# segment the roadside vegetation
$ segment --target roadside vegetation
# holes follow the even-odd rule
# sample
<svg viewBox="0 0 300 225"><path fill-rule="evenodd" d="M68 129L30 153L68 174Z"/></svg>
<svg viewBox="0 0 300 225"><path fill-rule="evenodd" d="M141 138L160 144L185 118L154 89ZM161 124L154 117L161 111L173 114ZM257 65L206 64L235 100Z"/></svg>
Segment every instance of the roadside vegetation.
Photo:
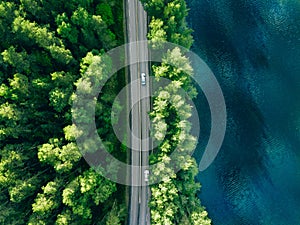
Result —
<svg viewBox="0 0 300 225"><path fill-rule="evenodd" d="M150 164L159 162L160 165L152 172L152 180L156 177L161 177L162 181L151 186L151 198L149 203L151 211L151 224L160 225L169 225L173 224L184 225L207 225L211 224L208 214L197 197L197 193L200 189L200 184L195 181L195 177L198 173L198 168L195 159L191 156L191 152L195 148L196 140L190 133L192 124L188 121L191 116L191 106L188 102L190 98L196 97L197 92L192 83L190 76L193 72L189 59L185 57L179 48L170 49L164 56L162 63L152 65L152 70L153 76L158 80L162 77L173 81L165 87L156 92L156 96L153 100L153 109L150 115L153 123L153 137L160 144L150 156ZM177 44L189 49L193 43L192 30L187 27L185 20L188 11L184 0L142 0L149 17L151 18L149 28L148 38L151 43L151 47L155 49L160 49L166 41ZM173 172L175 168L182 168L178 173ZM187 94L186 96L181 93L182 88ZM171 159L170 154L173 153Z"/></svg>
<svg viewBox="0 0 300 225"><path fill-rule="evenodd" d="M123 1L107 0L76 0L66 1L48 0L44 1L32 0L11 0L0 2L0 224L26 224L35 225L98 224L115 225L122 224L126 217L125 196L125 190L123 186L114 183L104 178L89 167L78 150L74 140L78 132L72 125L71 108L77 81L84 76L89 65L101 58L101 53L119 45L123 44ZM99 134L105 137L111 152L121 159L126 157L126 152L120 151L121 145L112 134L111 127L106 125L110 118L110 109L115 95L118 93L125 81L123 70L112 78L104 88L104 94L99 96L96 114L96 121ZM102 70L97 71L101 76Z"/></svg>
<svg viewBox="0 0 300 225"><path fill-rule="evenodd" d="M72 125L72 101L76 98L74 94L79 80L87 76L86 72L90 65L99 61L103 52L124 43L123 24L123 2L114 0L75 0L67 1L47 0L43 1L33 0L9 0L0 2L0 224L61 225L74 224L83 225L87 224L112 225L125 224L127 211L125 200L125 188L106 179L96 172L86 163L78 149L74 139L82 134ZM196 162L190 154L196 143L195 139L190 133L191 124L188 120L191 115L191 109L187 99L178 93L182 87L192 99L196 94L188 74L192 70L189 60L183 56L179 49L172 49L165 55L164 62L153 66L154 77L165 77L174 81L159 92L153 102L153 110L151 114L154 122L154 136L161 144L151 157L151 163L162 162L165 169L150 172L164 177L163 181L151 187L152 196L150 203L152 224L206 225L211 222L196 195L201 185L195 182L194 178L198 172ZM165 40L190 48L193 42L190 29L186 26L185 19L187 12L185 1L181 0L165 1L143 1L151 19L148 37L152 43L153 48L159 48ZM125 83L124 71L120 71L105 85L103 93L99 96L96 109L96 122L99 135L105 137L106 143L113 155L126 162L126 149L117 141L110 124L110 110L114 99ZM169 155L176 147L180 149L174 164L183 168L177 175L168 167ZM104 75L104 70L93 68L93 73L99 74L99 82ZM179 66L173 68L169 62ZM164 131L168 135L163 138Z"/></svg>

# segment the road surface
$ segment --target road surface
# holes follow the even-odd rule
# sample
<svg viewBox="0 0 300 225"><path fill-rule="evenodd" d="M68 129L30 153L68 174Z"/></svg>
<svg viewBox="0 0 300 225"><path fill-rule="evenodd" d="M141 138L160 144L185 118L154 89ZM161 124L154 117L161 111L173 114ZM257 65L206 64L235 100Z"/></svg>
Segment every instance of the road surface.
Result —
<svg viewBox="0 0 300 225"><path fill-rule="evenodd" d="M148 197L149 190L148 186L145 186L144 175L144 169L141 169L142 166L148 166L148 151L141 151L149 148L149 143L148 139L143 139L149 137L149 122L148 113L150 109L150 102L149 98L144 98L149 95L150 88L149 81L148 63L146 62L148 58L148 50L147 45L132 44L127 51L129 62L131 58L137 58L139 63L129 66L130 78L131 85L130 92L131 125L131 134L136 136L138 138L131 137L131 144L132 148L131 155L131 164L137 166L131 170L131 192L129 212L129 225L150 225L150 211L148 205ZM128 41L130 43L146 40L147 30L147 16L141 4L138 0L126 0L126 18ZM142 85L140 81L140 75L142 72L146 74L146 85ZM140 99L144 99L142 101L137 101ZM135 105L134 103L139 102Z"/></svg>

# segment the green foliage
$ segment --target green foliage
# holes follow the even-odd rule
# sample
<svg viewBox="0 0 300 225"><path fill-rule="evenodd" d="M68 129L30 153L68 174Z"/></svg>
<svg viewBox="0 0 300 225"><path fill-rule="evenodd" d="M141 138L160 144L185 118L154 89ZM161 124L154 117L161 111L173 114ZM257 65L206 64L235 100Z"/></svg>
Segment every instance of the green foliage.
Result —
<svg viewBox="0 0 300 225"><path fill-rule="evenodd" d="M163 28L163 21L160 19L156 19L153 17L149 25L150 29L150 31L148 35L148 38L151 43L153 49L158 49L162 47L164 42L166 42L167 36L166 37L166 32Z"/></svg>
<svg viewBox="0 0 300 225"><path fill-rule="evenodd" d="M17 172L16 174L17 168L21 168L24 164L24 160L27 158L22 154L14 150L14 146L10 145L9 145L1 151L1 155L0 170L1 174L0 177L0 181L1 187L7 188L11 185L14 185L19 175Z"/></svg>
<svg viewBox="0 0 300 225"><path fill-rule="evenodd" d="M211 220L208 218L208 214L203 208L199 208L199 210L197 211L192 212L191 215L191 220L190 220L192 225L200 225L198 224L205 225L209 225L211 224Z"/></svg>
<svg viewBox="0 0 300 225"><path fill-rule="evenodd" d="M56 111L61 112L68 104L70 96L72 92L72 89L64 89L54 88L49 94L50 105L52 105Z"/></svg>
<svg viewBox="0 0 300 225"><path fill-rule="evenodd" d="M26 37L30 40L30 39L34 40L37 45L43 48L48 50L54 59L61 63L68 64L73 58L70 50L66 49L64 45L61 40L55 37L54 32L49 32L47 28L38 26L37 23L29 21L20 16L17 16L14 21L13 24L13 32L16 33L17 37L21 38L25 36Z"/></svg>
<svg viewBox="0 0 300 225"><path fill-rule="evenodd" d="M118 205L115 201L111 210L108 214L106 218L106 225L121 225L122 218L124 218L127 212L126 211L126 207L123 205Z"/></svg>
<svg viewBox="0 0 300 225"><path fill-rule="evenodd" d="M56 18L56 22L58 26L57 30L58 34L59 34L64 38L65 38L71 42L72 44L77 43L78 39L78 33L79 33L77 29L74 29L70 23L69 19L66 14L67 13L63 13L63 14L57 16Z"/></svg>
<svg viewBox="0 0 300 225"><path fill-rule="evenodd" d="M78 215L86 219L90 219L92 216L92 212L91 207L94 205L98 205L104 202L110 197L112 193L116 191L116 184L104 178L92 169L89 169L80 176L71 181L63 191L63 203L71 208L73 213Z"/></svg>
<svg viewBox="0 0 300 225"><path fill-rule="evenodd" d="M165 4L165 0L143 0L140 2L143 2L146 10L147 10L147 12L150 16L154 16L158 18L162 15Z"/></svg>
<svg viewBox="0 0 300 225"><path fill-rule="evenodd" d="M189 94L190 98L192 98L196 97L197 93L196 89L191 85L191 77L193 74L193 70L190 64L189 59L185 56L183 54L178 47L175 48L171 50L168 50L167 54L163 57L161 65L158 66L154 65L153 68L154 74L157 79L161 78L159 77L164 77L174 81L173 85L175 89L182 88Z"/></svg>
<svg viewBox="0 0 300 225"><path fill-rule="evenodd" d="M160 45L162 41L168 41L180 45L189 49L193 43L193 39L191 35L192 30L188 28L184 18L187 16L187 9L185 0L173 0L169 1L159 0L142 0L147 11L149 16L152 18L150 24L150 30L148 36L148 38L154 42L152 47L156 48L161 46L154 43L158 42Z"/></svg>
<svg viewBox="0 0 300 225"><path fill-rule="evenodd" d="M32 195L34 195L33 194L37 187L36 184L39 181L33 178L29 178L28 180L23 181L19 180L16 182L14 187L9 188L9 190L10 200L13 202L19 203Z"/></svg>
<svg viewBox="0 0 300 225"><path fill-rule="evenodd" d="M42 145L39 149L38 156L40 162L44 162L49 164L53 166L55 170L59 173L69 172L81 158L82 156L77 147L75 143L69 143L65 145L60 148L59 143L57 139L53 139L53 144L46 144Z"/></svg>
<svg viewBox="0 0 300 225"><path fill-rule="evenodd" d="M32 211L37 214L41 216L45 216L45 215L49 214L60 205L60 202L56 200L59 198L58 189L60 187L59 183L61 183L57 180L58 181L53 181L49 182L46 186L42 187L43 193L38 193L36 198L35 199L35 203L32 204Z"/></svg>
<svg viewBox="0 0 300 225"><path fill-rule="evenodd" d="M15 47L12 46L0 54L3 56L3 61L7 63L16 68L16 71L21 73L24 72L28 73L29 71L30 65L27 59L27 54L25 51L19 52L21 53L16 52L16 51Z"/></svg>
<svg viewBox="0 0 300 225"><path fill-rule="evenodd" d="M96 9L96 13L97 15L101 15L101 16L107 25L109 26L113 24L114 24L113 15L112 10L109 4L107 3L101 3L97 5Z"/></svg>
<svg viewBox="0 0 300 225"><path fill-rule="evenodd" d="M80 41L84 42L90 49L99 47L98 45L97 47L98 42L98 38L99 39L103 41L103 46L106 50L107 49L111 48L116 45L115 36L108 28L107 30L107 25L100 15L90 15L87 10L81 7L79 7L73 14L70 19L74 26L77 27L82 27L81 30ZM104 18L108 16L106 12L104 16Z"/></svg>
<svg viewBox="0 0 300 225"><path fill-rule="evenodd" d="M28 79L25 75L18 73L16 75L15 73L13 79L8 79L12 90L16 92L16 96L20 97L18 98L24 97L28 97L29 91L29 83Z"/></svg>
<svg viewBox="0 0 300 225"><path fill-rule="evenodd" d="M85 225L90 224L89 220L86 220L79 217L75 215L70 211L72 210L66 210L57 216L57 220L55 222L56 225L68 225L70 224L75 225Z"/></svg>
<svg viewBox="0 0 300 225"><path fill-rule="evenodd" d="M108 74L110 63L104 63L104 58L99 53L114 47L123 40L123 24L122 17L116 15L122 15L122 2L95 0L80 0L62 1L48 0L42 1L36 0L0 1L0 185L0 224L29 224L33 225L42 224L95 224L110 212L115 197L113 193L117 192L121 196L124 190L118 188L113 184L89 169L75 143L75 137L85 134L72 124L72 115L71 108L77 81L95 74L101 76L98 80L90 78L90 82L100 85ZM97 121L108 121L108 115L102 116L103 108L110 104L112 98L120 85L116 79L108 84L109 94L101 96L98 104ZM109 136L108 141L114 154L119 154L119 143L115 144L115 139ZM104 135L111 132L105 125L100 130ZM123 109L118 109L116 115ZM121 223L125 220L122 216Z"/></svg>
<svg viewBox="0 0 300 225"><path fill-rule="evenodd" d="M0 140L3 140L8 137L17 138L18 138L21 131L18 125L18 121L20 121L21 117L21 113L17 108L16 104L11 104L7 102L6 102L0 105L0 122L1 120L0 129Z"/></svg>
<svg viewBox="0 0 300 225"><path fill-rule="evenodd" d="M200 188L200 184L195 182L194 178L198 172L196 162L190 155L196 145L196 138L190 135L191 125L188 120L191 116L191 105L188 103L190 99L196 97L197 91L192 85L190 76L194 73L188 58L178 48L174 48L169 50L163 59L161 64L157 64L152 67L154 76L158 81L162 77L172 80L168 85L160 89L156 92L156 96L153 100L153 109L150 115L152 117L153 129L152 135L159 144L158 148L150 156L150 164L157 163L157 166L151 172L150 180L162 180L159 184L152 185L150 205L151 211L151 223L156 225L165 224L177 224L188 225L193 224L204 225L212 224L207 213L201 205L196 195ZM168 1L160 0L142 0L148 13L151 17L150 28L148 35L153 49L158 49L163 47L164 42L168 41L190 49L193 42L191 31L187 26L185 20L187 13L186 2L183 0L172 0ZM181 171L175 174L174 170L179 167Z"/></svg>
<svg viewBox="0 0 300 225"><path fill-rule="evenodd" d="M152 200L151 199L150 205L151 209L156 209L151 211L151 216L152 224L163 225L169 225L174 224L174 219L177 209L178 211L178 206L176 203L178 200L178 191L176 187L172 181L166 181L168 182L163 182L151 188Z"/></svg>

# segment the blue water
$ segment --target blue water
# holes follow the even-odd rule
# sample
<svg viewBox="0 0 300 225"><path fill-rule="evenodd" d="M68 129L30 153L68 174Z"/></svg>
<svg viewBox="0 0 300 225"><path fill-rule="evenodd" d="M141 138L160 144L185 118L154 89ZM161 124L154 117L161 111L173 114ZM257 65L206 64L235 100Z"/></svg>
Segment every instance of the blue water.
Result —
<svg viewBox="0 0 300 225"><path fill-rule="evenodd" d="M202 188L199 196L215 225L300 225L300 0L264 0L188 0L189 12L188 23L194 30L195 43L193 49L210 67L216 76L223 90L226 102L228 115L228 124L224 144L216 159L208 169L200 173L198 177L202 184ZM209 134L210 124L209 110L204 97L200 93L197 104L201 114L200 118L201 126L201 140L195 154L200 159Z"/></svg>

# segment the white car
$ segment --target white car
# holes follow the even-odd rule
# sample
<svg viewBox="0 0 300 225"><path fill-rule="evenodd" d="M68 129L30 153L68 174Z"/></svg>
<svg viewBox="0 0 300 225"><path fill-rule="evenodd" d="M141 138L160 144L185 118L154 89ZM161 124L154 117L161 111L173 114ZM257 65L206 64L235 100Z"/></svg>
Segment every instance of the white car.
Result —
<svg viewBox="0 0 300 225"><path fill-rule="evenodd" d="M149 180L149 170L145 169L147 170L144 170L144 178L145 182L148 182Z"/></svg>
<svg viewBox="0 0 300 225"><path fill-rule="evenodd" d="M146 84L146 74L145 73L141 73L141 83L144 87Z"/></svg>

